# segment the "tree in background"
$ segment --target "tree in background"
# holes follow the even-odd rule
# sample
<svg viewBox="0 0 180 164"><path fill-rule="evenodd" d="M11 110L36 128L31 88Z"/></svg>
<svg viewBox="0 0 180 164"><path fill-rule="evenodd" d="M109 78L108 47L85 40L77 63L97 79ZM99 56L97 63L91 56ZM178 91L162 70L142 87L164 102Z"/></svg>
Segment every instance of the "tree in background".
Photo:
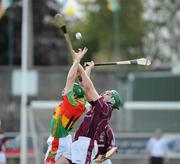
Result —
<svg viewBox="0 0 180 164"><path fill-rule="evenodd" d="M145 38L144 39L144 52L150 56L155 61L154 63L160 64L165 64L169 66L172 65L173 68L176 73L180 69L178 68L180 61L180 56L179 54L180 50L180 46L179 42L180 38L180 1L178 0L145 0L147 1L142 1L144 5L145 10L144 15L144 19L148 22L148 26Z"/></svg>
<svg viewBox="0 0 180 164"><path fill-rule="evenodd" d="M1 16L0 23L0 65L21 64L20 63L20 45L21 23L21 10L18 0L4 0L0 2L6 2ZM13 53L13 58L12 56ZM12 60L14 61L9 61Z"/></svg>
<svg viewBox="0 0 180 164"><path fill-rule="evenodd" d="M63 35L59 29L51 22L53 22L53 18L55 14L61 11L61 6L57 2L56 0L32 0L33 19L34 39L34 60L35 60L34 64L37 65L67 65L68 63L68 59L67 55L69 55L69 54L65 40Z"/></svg>
<svg viewBox="0 0 180 164"><path fill-rule="evenodd" d="M81 17L77 17L70 15L64 15L62 8L62 4L58 6L57 1L61 0L33 0L33 10L34 44L34 57L36 65L68 65L68 60L67 55L69 53L63 36L61 31L56 28L51 21L56 12L61 12L66 18L71 39L73 40L73 45L75 49L80 47L87 46L89 49L88 54L84 60L107 61L114 60L114 48L115 42L119 47L120 51L117 58L121 60L131 59L146 56L151 56L154 61L158 61L165 64L172 63L174 70L179 63L180 58L178 53L180 49L179 43L180 31L180 14L179 10L180 4L179 0L128 0L120 0L120 10L116 11L118 22L114 21L115 12L110 11L107 6L107 0L80 0L76 1L80 7L77 11L74 12ZM12 6L9 7L0 21L0 55L0 64L4 65L8 64L9 56L9 42L10 36L8 32L9 28L8 20L11 19L14 25L14 30L12 44L14 55L14 59L13 64L20 65L21 45L21 0L14 0ZM82 42L75 39L74 34L78 31L82 33L83 37ZM118 27L118 31L115 34L113 25L115 22Z"/></svg>
<svg viewBox="0 0 180 164"><path fill-rule="evenodd" d="M75 27L74 25L73 31L80 31L84 35L84 39L89 49L89 53L93 56L88 58L93 58L97 61L99 60L103 61L108 60L113 60L114 52L113 48L115 43L114 42L114 36L117 36L116 42L118 42L120 51L118 58L121 59L131 59L136 57L140 57L144 56L143 51L143 44L142 39L144 35L145 28L145 24L142 18L143 10L143 6L141 0L120 0L120 11L118 11L118 21L119 33L114 34L113 23L114 12L109 11L107 7L107 2L104 0L95 0L91 2L81 0L84 2L84 6L86 6L86 16L82 19L78 21L81 23L77 23Z"/></svg>
<svg viewBox="0 0 180 164"><path fill-rule="evenodd" d="M55 14L60 11L61 7L57 3L55 0L32 0L32 11L33 19L31 23L33 23L34 39L34 55L33 53L34 59L34 65L68 65L68 60L67 55L69 54L65 40L60 30L55 27L52 22L52 19ZM0 21L0 65L10 65L21 65L21 35L22 13L22 0L14 0L12 4L6 11ZM9 55L11 51L14 54ZM11 21L12 24L8 23ZM12 29L13 33L11 31Z"/></svg>

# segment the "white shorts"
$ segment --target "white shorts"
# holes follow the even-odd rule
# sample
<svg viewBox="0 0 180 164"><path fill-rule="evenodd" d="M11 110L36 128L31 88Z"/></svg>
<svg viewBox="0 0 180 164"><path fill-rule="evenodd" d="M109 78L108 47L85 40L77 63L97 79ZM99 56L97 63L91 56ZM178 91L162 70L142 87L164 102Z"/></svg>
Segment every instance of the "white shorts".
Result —
<svg viewBox="0 0 180 164"><path fill-rule="evenodd" d="M71 159L72 163L81 164L85 164L87 156L88 149L90 144L91 139L87 137L79 137L77 141L73 142L72 145L71 154L72 152ZM94 141L94 146L92 150L91 158L91 162L94 159L98 151L98 146L96 141Z"/></svg>
<svg viewBox="0 0 180 164"><path fill-rule="evenodd" d="M0 164L6 164L7 160L6 162L6 156L4 152L0 152Z"/></svg>
<svg viewBox="0 0 180 164"><path fill-rule="evenodd" d="M60 138L59 137L59 141L56 154L53 158L55 159L56 162L62 155L67 158L70 159L71 159L71 151L72 137L73 136L69 135L68 136ZM47 153L46 151L45 159L43 160L47 161L45 160L50 156L51 156L50 152L52 151L52 145L54 144L52 144L54 140L54 137L50 136L49 137L47 141L48 147Z"/></svg>

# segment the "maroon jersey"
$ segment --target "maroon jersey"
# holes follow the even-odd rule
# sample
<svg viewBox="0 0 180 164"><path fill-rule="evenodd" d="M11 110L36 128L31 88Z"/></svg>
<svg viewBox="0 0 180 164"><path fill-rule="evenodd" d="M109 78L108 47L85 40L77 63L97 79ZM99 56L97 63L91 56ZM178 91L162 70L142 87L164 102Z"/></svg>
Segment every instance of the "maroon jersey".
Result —
<svg viewBox="0 0 180 164"><path fill-rule="evenodd" d="M100 135L105 128L105 127L108 123L109 119L110 120L112 112L112 108L111 104L109 104L105 101L104 97L101 97L97 100L89 103L92 105L92 109L87 113L86 114L83 121L80 125L75 135L75 140L77 140L79 136L83 136L88 137L95 140L99 140Z"/></svg>
<svg viewBox="0 0 180 164"><path fill-rule="evenodd" d="M98 152L96 156L97 158L99 154L103 155L104 154L108 151L113 147L115 146L115 139L113 131L111 127L109 126L111 125L107 125L103 131L101 132L99 140L97 140L98 148Z"/></svg>

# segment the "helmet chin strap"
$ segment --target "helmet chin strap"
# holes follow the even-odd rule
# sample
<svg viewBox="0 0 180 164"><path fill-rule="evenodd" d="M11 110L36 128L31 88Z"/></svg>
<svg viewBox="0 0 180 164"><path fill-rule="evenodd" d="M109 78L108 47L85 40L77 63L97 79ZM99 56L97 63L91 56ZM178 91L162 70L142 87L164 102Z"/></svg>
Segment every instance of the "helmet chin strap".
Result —
<svg viewBox="0 0 180 164"><path fill-rule="evenodd" d="M109 101L106 102L111 106L112 110L114 109L113 106L113 104Z"/></svg>

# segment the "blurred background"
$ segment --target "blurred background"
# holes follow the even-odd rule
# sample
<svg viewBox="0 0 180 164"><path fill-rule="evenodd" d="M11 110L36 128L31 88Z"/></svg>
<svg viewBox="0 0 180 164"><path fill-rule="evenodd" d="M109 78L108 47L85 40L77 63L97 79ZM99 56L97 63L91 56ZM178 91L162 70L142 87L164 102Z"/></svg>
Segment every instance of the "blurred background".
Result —
<svg viewBox="0 0 180 164"><path fill-rule="evenodd" d="M92 73L92 80L99 93L104 90L109 89L116 89L120 94L124 102L124 108L120 111L116 111L113 115L111 122L112 127L116 135L116 142L120 151L113 158L113 164L144 164L147 162L144 158L145 149L147 141L152 135L155 128L161 128L170 151L170 164L180 164L180 70L180 0L61 0L0 0L0 105L0 125L10 140L6 144L6 153L8 160L7 164L29 164L34 163L38 164L42 163L44 153L46 150L46 140L48 136L51 115L54 108L61 99L61 92L64 87L68 70L72 62L70 54L64 37L62 31L55 26L53 22L53 18L56 13L61 13L64 17L67 24L67 28L75 50L81 47L87 46L89 50L83 61L92 61L99 62L128 60L145 57L152 61L151 66L135 66L131 65L107 66L95 67ZM76 32L82 33L82 39L78 41L75 37Z"/></svg>

